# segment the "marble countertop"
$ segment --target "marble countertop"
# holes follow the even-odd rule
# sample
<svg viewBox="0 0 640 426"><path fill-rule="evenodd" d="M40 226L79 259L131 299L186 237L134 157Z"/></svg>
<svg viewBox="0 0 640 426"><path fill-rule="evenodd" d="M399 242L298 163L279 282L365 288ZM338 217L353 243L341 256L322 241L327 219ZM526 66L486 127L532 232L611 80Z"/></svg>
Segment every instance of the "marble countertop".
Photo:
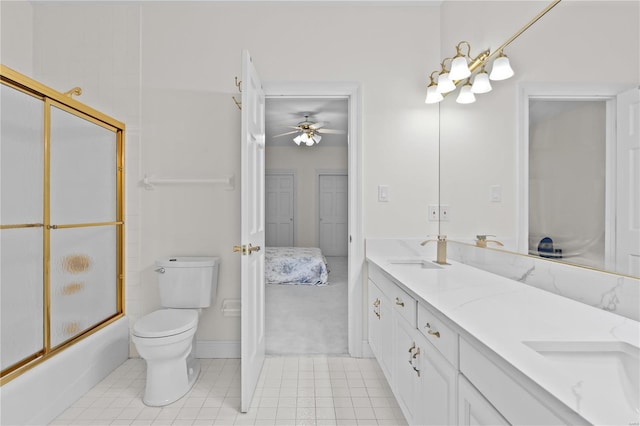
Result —
<svg viewBox="0 0 640 426"><path fill-rule="evenodd" d="M366 240L366 260L378 266L411 293L436 309L464 333L471 335L512 366L588 422L594 424L638 425L640 414L634 407L638 407L638 389L623 394L622 387L612 388L607 381L617 373L621 380L628 380L625 374L638 376L637 353L640 346L640 323L636 321L506 278L448 259L448 264L439 269L425 269L392 263L399 260L418 259L435 260L435 244L419 245L420 240ZM597 344L603 347L625 347L637 356L628 359L627 370L607 360L605 368L595 367L589 363L565 362L548 359L523 342L568 342L582 345Z"/></svg>

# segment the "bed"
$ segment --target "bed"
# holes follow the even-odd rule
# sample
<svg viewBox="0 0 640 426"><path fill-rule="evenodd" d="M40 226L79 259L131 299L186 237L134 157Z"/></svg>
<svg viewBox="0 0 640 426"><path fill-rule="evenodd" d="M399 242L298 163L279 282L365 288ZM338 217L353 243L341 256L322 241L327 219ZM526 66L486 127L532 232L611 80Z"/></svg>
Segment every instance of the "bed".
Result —
<svg viewBox="0 0 640 426"><path fill-rule="evenodd" d="M326 259L319 248L285 247L267 247L265 253L265 276L267 284L284 284L305 285L324 286L328 284L328 271Z"/></svg>

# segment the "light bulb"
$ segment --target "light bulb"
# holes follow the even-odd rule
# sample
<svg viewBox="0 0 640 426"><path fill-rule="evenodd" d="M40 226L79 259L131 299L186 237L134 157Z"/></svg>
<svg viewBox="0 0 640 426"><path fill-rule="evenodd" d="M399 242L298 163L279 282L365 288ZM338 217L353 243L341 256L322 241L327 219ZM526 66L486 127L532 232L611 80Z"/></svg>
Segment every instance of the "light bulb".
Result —
<svg viewBox="0 0 640 426"><path fill-rule="evenodd" d="M434 84L428 86L427 91L427 95L425 101L426 104L430 104L437 103L443 100L444 99L442 95L442 94L437 92L437 86Z"/></svg>
<svg viewBox="0 0 640 426"><path fill-rule="evenodd" d="M491 91L492 87L490 83L488 74L483 70L475 76L473 84L471 88L471 92L478 94L487 93Z"/></svg>
<svg viewBox="0 0 640 426"><path fill-rule="evenodd" d="M453 91L456 87L449 77L449 74L445 72L446 73L439 74L438 79L437 89L436 89L438 93L442 93L440 94L447 93Z"/></svg>
<svg viewBox="0 0 640 426"><path fill-rule="evenodd" d="M495 81L504 80L509 78L514 75L514 72L510 65L509 60L507 56L501 53L499 57L495 59L490 76L490 79Z"/></svg>
<svg viewBox="0 0 640 426"><path fill-rule="evenodd" d="M471 90L471 86L467 80L467 83L462 87L458 96L456 100L457 103L463 104L467 104L474 103L476 99L474 94Z"/></svg>
<svg viewBox="0 0 640 426"><path fill-rule="evenodd" d="M468 67L467 60L464 56L458 56L453 59L451 64L451 68L449 72L449 76L450 80L454 81L463 79L469 77L471 73Z"/></svg>

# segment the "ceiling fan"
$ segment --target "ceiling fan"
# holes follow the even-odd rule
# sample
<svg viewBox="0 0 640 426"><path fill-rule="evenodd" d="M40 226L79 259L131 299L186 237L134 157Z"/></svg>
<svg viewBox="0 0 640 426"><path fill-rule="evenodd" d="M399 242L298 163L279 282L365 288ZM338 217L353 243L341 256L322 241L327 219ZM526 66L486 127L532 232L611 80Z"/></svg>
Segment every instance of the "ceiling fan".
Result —
<svg viewBox="0 0 640 426"><path fill-rule="evenodd" d="M274 138L297 133L298 134L293 140L298 146L302 143L309 146L319 143L322 138L321 134L342 134L347 133L343 130L323 128L328 123L322 122L315 122L309 121L309 114L304 114L304 120L300 122L295 126L286 126L295 130L279 134L273 136Z"/></svg>

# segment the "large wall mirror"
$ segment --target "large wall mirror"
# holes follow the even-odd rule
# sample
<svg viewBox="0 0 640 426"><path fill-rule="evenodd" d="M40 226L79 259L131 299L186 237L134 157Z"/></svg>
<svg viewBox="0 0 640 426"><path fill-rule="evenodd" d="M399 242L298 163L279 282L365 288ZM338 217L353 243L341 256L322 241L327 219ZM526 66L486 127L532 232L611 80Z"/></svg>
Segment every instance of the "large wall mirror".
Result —
<svg viewBox="0 0 640 426"><path fill-rule="evenodd" d="M477 235L493 235L503 246L489 243L489 247L640 277L640 175L639 133L628 133L640 125L640 44L640 3L624 1L563 1L505 49L516 75L510 79L492 82L493 91L477 96L475 104L456 104L456 93L446 97L440 104L441 203L448 206L449 219L441 224L441 232L453 240L473 242ZM459 40L468 40L476 52L497 47L543 8L544 2L464 2L443 3L443 53L452 50ZM462 16L474 16L461 24Z"/></svg>

